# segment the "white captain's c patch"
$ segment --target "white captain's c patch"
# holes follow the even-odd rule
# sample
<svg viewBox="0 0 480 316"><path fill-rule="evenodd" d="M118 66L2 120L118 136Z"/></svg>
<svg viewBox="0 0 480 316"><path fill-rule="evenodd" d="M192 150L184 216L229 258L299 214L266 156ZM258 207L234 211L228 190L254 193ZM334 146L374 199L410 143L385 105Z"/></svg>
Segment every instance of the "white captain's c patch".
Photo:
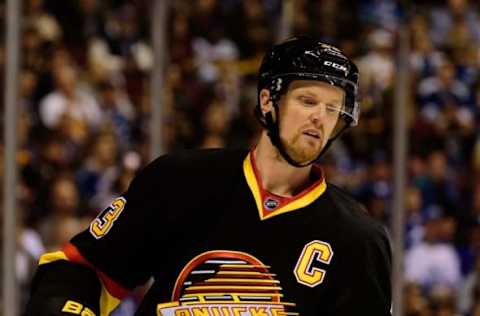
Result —
<svg viewBox="0 0 480 316"><path fill-rule="evenodd" d="M297 282L312 288L322 283L324 280L326 274L325 270L318 267L317 263L330 264L332 258L334 254L331 245L327 242L316 240L314 240L305 245L302 251L295 267L294 272Z"/></svg>

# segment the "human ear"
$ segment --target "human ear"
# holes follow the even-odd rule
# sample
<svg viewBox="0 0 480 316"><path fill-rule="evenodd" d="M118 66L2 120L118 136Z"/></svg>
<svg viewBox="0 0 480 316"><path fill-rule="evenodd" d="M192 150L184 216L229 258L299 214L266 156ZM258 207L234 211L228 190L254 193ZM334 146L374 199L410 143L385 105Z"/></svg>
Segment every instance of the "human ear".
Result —
<svg viewBox="0 0 480 316"><path fill-rule="evenodd" d="M260 102L260 108L264 116L269 112L271 112L273 108L273 105L270 96L270 91L266 89L262 89L260 92L259 98Z"/></svg>

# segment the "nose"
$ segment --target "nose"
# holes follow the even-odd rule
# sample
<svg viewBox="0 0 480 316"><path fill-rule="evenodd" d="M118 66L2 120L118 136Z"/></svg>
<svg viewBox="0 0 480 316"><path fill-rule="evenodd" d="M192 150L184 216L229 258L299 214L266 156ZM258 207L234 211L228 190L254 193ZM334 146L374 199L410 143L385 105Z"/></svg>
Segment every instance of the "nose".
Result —
<svg viewBox="0 0 480 316"><path fill-rule="evenodd" d="M326 112L326 105L323 103L316 107L315 107L313 112L311 113L310 118L311 122L317 127L321 126L324 121L326 118L327 113Z"/></svg>

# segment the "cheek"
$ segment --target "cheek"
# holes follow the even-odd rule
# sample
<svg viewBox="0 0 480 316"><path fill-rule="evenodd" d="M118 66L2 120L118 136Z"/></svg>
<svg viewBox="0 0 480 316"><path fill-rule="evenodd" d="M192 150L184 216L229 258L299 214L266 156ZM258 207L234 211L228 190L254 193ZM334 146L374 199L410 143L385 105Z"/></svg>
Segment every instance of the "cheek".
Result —
<svg viewBox="0 0 480 316"><path fill-rule="evenodd" d="M323 126L324 132L328 135L332 134L336 130L338 130L341 126L341 122L342 118L338 115L334 116L326 117L325 118L323 121Z"/></svg>
<svg viewBox="0 0 480 316"><path fill-rule="evenodd" d="M338 119L336 120L327 121L324 126L325 126L325 130L329 135L332 134L336 127L338 122Z"/></svg>
<svg viewBox="0 0 480 316"><path fill-rule="evenodd" d="M281 113L283 114L280 119L280 133L282 137L290 138L291 137L295 135L298 131L299 126L301 125L302 119L302 118L294 113Z"/></svg>

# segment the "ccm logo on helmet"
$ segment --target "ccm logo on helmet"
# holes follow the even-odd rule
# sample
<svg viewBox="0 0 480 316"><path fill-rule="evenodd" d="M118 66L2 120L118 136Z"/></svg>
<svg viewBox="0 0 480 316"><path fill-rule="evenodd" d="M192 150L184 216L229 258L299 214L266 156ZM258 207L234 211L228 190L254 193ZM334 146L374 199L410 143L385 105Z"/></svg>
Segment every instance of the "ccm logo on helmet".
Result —
<svg viewBox="0 0 480 316"><path fill-rule="evenodd" d="M324 63L322 63L326 66L332 67L338 70L340 70L346 73L348 73L348 71L347 67L336 63L331 61L324 61Z"/></svg>

